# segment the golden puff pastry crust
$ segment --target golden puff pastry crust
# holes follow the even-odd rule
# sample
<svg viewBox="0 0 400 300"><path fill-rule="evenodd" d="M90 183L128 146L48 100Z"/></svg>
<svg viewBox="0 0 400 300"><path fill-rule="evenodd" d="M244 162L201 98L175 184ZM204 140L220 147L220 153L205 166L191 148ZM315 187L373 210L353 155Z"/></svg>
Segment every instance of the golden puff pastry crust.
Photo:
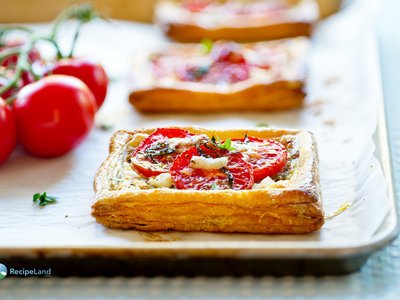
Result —
<svg viewBox="0 0 400 300"><path fill-rule="evenodd" d="M203 45L197 44L175 44L159 53L144 53L135 55L131 76L131 90L129 98L130 102L138 111L151 113L170 112L194 112L199 113L229 111L236 111L283 110L301 106L305 96L306 64L309 47L309 39L302 37L297 38L275 41L246 44L239 45L244 57L256 65L258 59L262 59L268 56L268 52L275 52L271 67L267 69L252 67L248 79L230 84L217 84L179 80L175 73L159 78L154 74L152 59L161 55L174 55L198 59L202 50Z"/></svg>
<svg viewBox="0 0 400 300"><path fill-rule="evenodd" d="M218 136L222 139L233 138L243 138L244 134L263 139L271 139L281 142L288 150L288 162L286 167L266 184L258 183L250 190L180 190L173 188L155 188L127 163L131 154L141 141L156 129L141 129L130 132L118 130L111 139L109 155L96 174L94 184L96 198L92 210L92 215L98 223L111 228L132 229L143 231L162 231L166 230L187 231L266 233L302 234L318 230L324 223L318 172L318 156L315 141L311 133L301 130L258 129L244 130L212 130L190 127L182 127L192 133Z"/></svg>
<svg viewBox="0 0 400 300"><path fill-rule="evenodd" d="M182 7L177 1L166 0L159 2L155 9L155 19L164 33L171 38L180 42L198 42L205 38L213 40L227 39L239 42L249 42L278 39L301 36L310 36L314 25L317 21L319 17L318 3L314 0L288 0L274 1L285 3L290 6L274 14L266 15L261 13L246 15L240 14L236 15L226 13L228 10L223 7L215 9L207 9L202 12L192 12Z"/></svg>

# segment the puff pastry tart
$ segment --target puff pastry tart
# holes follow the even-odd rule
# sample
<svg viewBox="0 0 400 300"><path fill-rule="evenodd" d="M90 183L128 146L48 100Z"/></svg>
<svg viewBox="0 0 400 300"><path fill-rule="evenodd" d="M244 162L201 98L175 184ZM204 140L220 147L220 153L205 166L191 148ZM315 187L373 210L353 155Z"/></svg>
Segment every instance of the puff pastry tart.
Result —
<svg viewBox="0 0 400 300"><path fill-rule="evenodd" d="M279 130L273 129L251 130L211 130L189 127L179 128L170 127L166 128L136 130L131 132L117 131L111 140L109 157L101 166L95 177L94 185L96 196L96 201L92 208L92 214L99 223L112 228L133 229L144 231L174 230L182 231L235 232L260 233L307 233L319 229L324 223L318 172L318 158L315 141L311 133L299 130Z"/></svg>
<svg viewBox="0 0 400 300"><path fill-rule="evenodd" d="M156 21L167 36L180 42L197 42L205 38L215 40L228 39L240 42L248 42L277 39L300 36L310 36L313 26L319 18L318 3L314 0L286 0L242 1L234 0L222 1L200 0L188 0L186 1L160 1L156 7L155 12Z"/></svg>
<svg viewBox="0 0 400 300"><path fill-rule="evenodd" d="M147 54L135 56L132 78L132 87L130 95L130 102L138 110L144 112L206 112L231 111L281 110L300 106L305 96L304 88L306 59L310 41L306 38L299 38L239 45L232 42L220 41L208 46L201 44L177 44L171 46L160 53Z"/></svg>

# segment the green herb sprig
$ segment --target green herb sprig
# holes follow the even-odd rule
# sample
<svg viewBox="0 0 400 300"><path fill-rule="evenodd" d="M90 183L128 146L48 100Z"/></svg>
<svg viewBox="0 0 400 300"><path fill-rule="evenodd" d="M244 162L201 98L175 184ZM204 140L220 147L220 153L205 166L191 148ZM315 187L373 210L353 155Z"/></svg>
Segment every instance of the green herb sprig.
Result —
<svg viewBox="0 0 400 300"><path fill-rule="evenodd" d="M49 204L53 204L57 202L57 197L49 196L48 197L45 191L43 194L37 193L33 195L33 201L34 203L39 205L40 206L45 206Z"/></svg>
<svg viewBox="0 0 400 300"><path fill-rule="evenodd" d="M211 190L220 190L219 186L214 182L212 186L211 185Z"/></svg>
<svg viewBox="0 0 400 300"><path fill-rule="evenodd" d="M203 39L200 43L202 48L202 52L206 54L210 53L211 50L214 44L212 40L208 39Z"/></svg>
<svg viewBox="0 0 400 300"><path fill-rule="evenodd" d="M233 151L234 150L238 150L232 146L231 147L232 142L231 138L226 139L223 144L222 142L218 136L212 136L212 140L211 138L212 143L217 145L220 149L225 150ZM218 143L216 140L217 137Z"/></svg>

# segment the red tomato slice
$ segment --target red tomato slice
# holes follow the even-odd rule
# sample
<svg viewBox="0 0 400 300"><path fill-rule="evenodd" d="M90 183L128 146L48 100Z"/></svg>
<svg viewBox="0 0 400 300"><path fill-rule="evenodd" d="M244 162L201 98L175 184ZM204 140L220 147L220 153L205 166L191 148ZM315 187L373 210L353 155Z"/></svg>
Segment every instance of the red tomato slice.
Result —
<svg viewBox="0 0 400 300"><path fill-rule="evenodd" d="M170 147L169 139L174 138L184 138L195 135L185 130L173 128L162 128L158 129L144 140L142 141L133 154L131 160L132 164L139 172L148 177L158 175L162 173L167 173L175 159L181 152L176 151L175 147ZM185 150L193 146L193 144L189 144Z"/></svg>
<svg viewBox="0 0 400 300"><path fill-rule="evenodd" d="M211 144L204 145L204 144L197 147L193 147L178 156L172 166L170 172L176 188L181 189L210 190L214 186L218 189L231 189L238 190L251 189L254 183L253 170L252 166L244 160L243 156L240 152L223 150ZM197 169L189 166L193 156L203 156L215 158L220 157L228 157L228 163L225 168L208 170L209 169Z"/></svg>
<svg viewBox="0 0 400 300"><path fill-rule="evenodd" d="M231 146L235 148L243 154L246 161L251 164L254 169L254 178L255 182L259 182L266 177L274 175L281 171L287 163L287 149L280 143L273 140L265 140L253 137L248 137L241 139L233 139Z"/></svg>

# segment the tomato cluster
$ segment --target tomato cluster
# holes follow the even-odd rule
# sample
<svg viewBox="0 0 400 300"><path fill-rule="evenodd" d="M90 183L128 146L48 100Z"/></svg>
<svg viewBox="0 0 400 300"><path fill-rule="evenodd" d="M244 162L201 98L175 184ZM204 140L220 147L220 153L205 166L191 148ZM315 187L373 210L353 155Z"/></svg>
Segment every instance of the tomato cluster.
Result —
<svg viewBox="0 0 400 300"><path fill-rule="evenodd" d="M45 62L37 49L33 47L26 56L30 71L35 68L36 72L20 71L18 67L21 57L14 54L8 55L2 60L0 70L0 91L14 79L12 86L1 93L0 98L0 164L8 157L16 146L17 140L27 152L37 156L46 158L60 156L70 151L79 145L89 133L94 123L94 116L105 100L108 84L108 78L102 66L90 59L73 57L55 60L50 62ZM17 42L13 41L0 47L0 56L10 49L19 49L24 46L24 42ZM17 81L15 75L16 71L20 73Z"/></svg>
<svg viewBox="0 0 400 300"><path fill-rule="evenodd" d="M174 128L160 128L143 140L134 152L130 160L134 168L146 177L156 176L163 173L170 173L176 189L194 189L199 190L222 189L232 189L236 190L251 189L255 182L259 182L268 176L273 176L282 170L287 162L287 149L280 143L273 140L266 140L246 136L241 139L231 139L218 143L214 139L202 138L185 130ZM226 159L226 166L215 169L200 168L192 167L193 159L198 156L215 159L222 158ZM176 141L181 139L181 143L176 144ZM173 138L175 144L170 144Z"/></svg>

